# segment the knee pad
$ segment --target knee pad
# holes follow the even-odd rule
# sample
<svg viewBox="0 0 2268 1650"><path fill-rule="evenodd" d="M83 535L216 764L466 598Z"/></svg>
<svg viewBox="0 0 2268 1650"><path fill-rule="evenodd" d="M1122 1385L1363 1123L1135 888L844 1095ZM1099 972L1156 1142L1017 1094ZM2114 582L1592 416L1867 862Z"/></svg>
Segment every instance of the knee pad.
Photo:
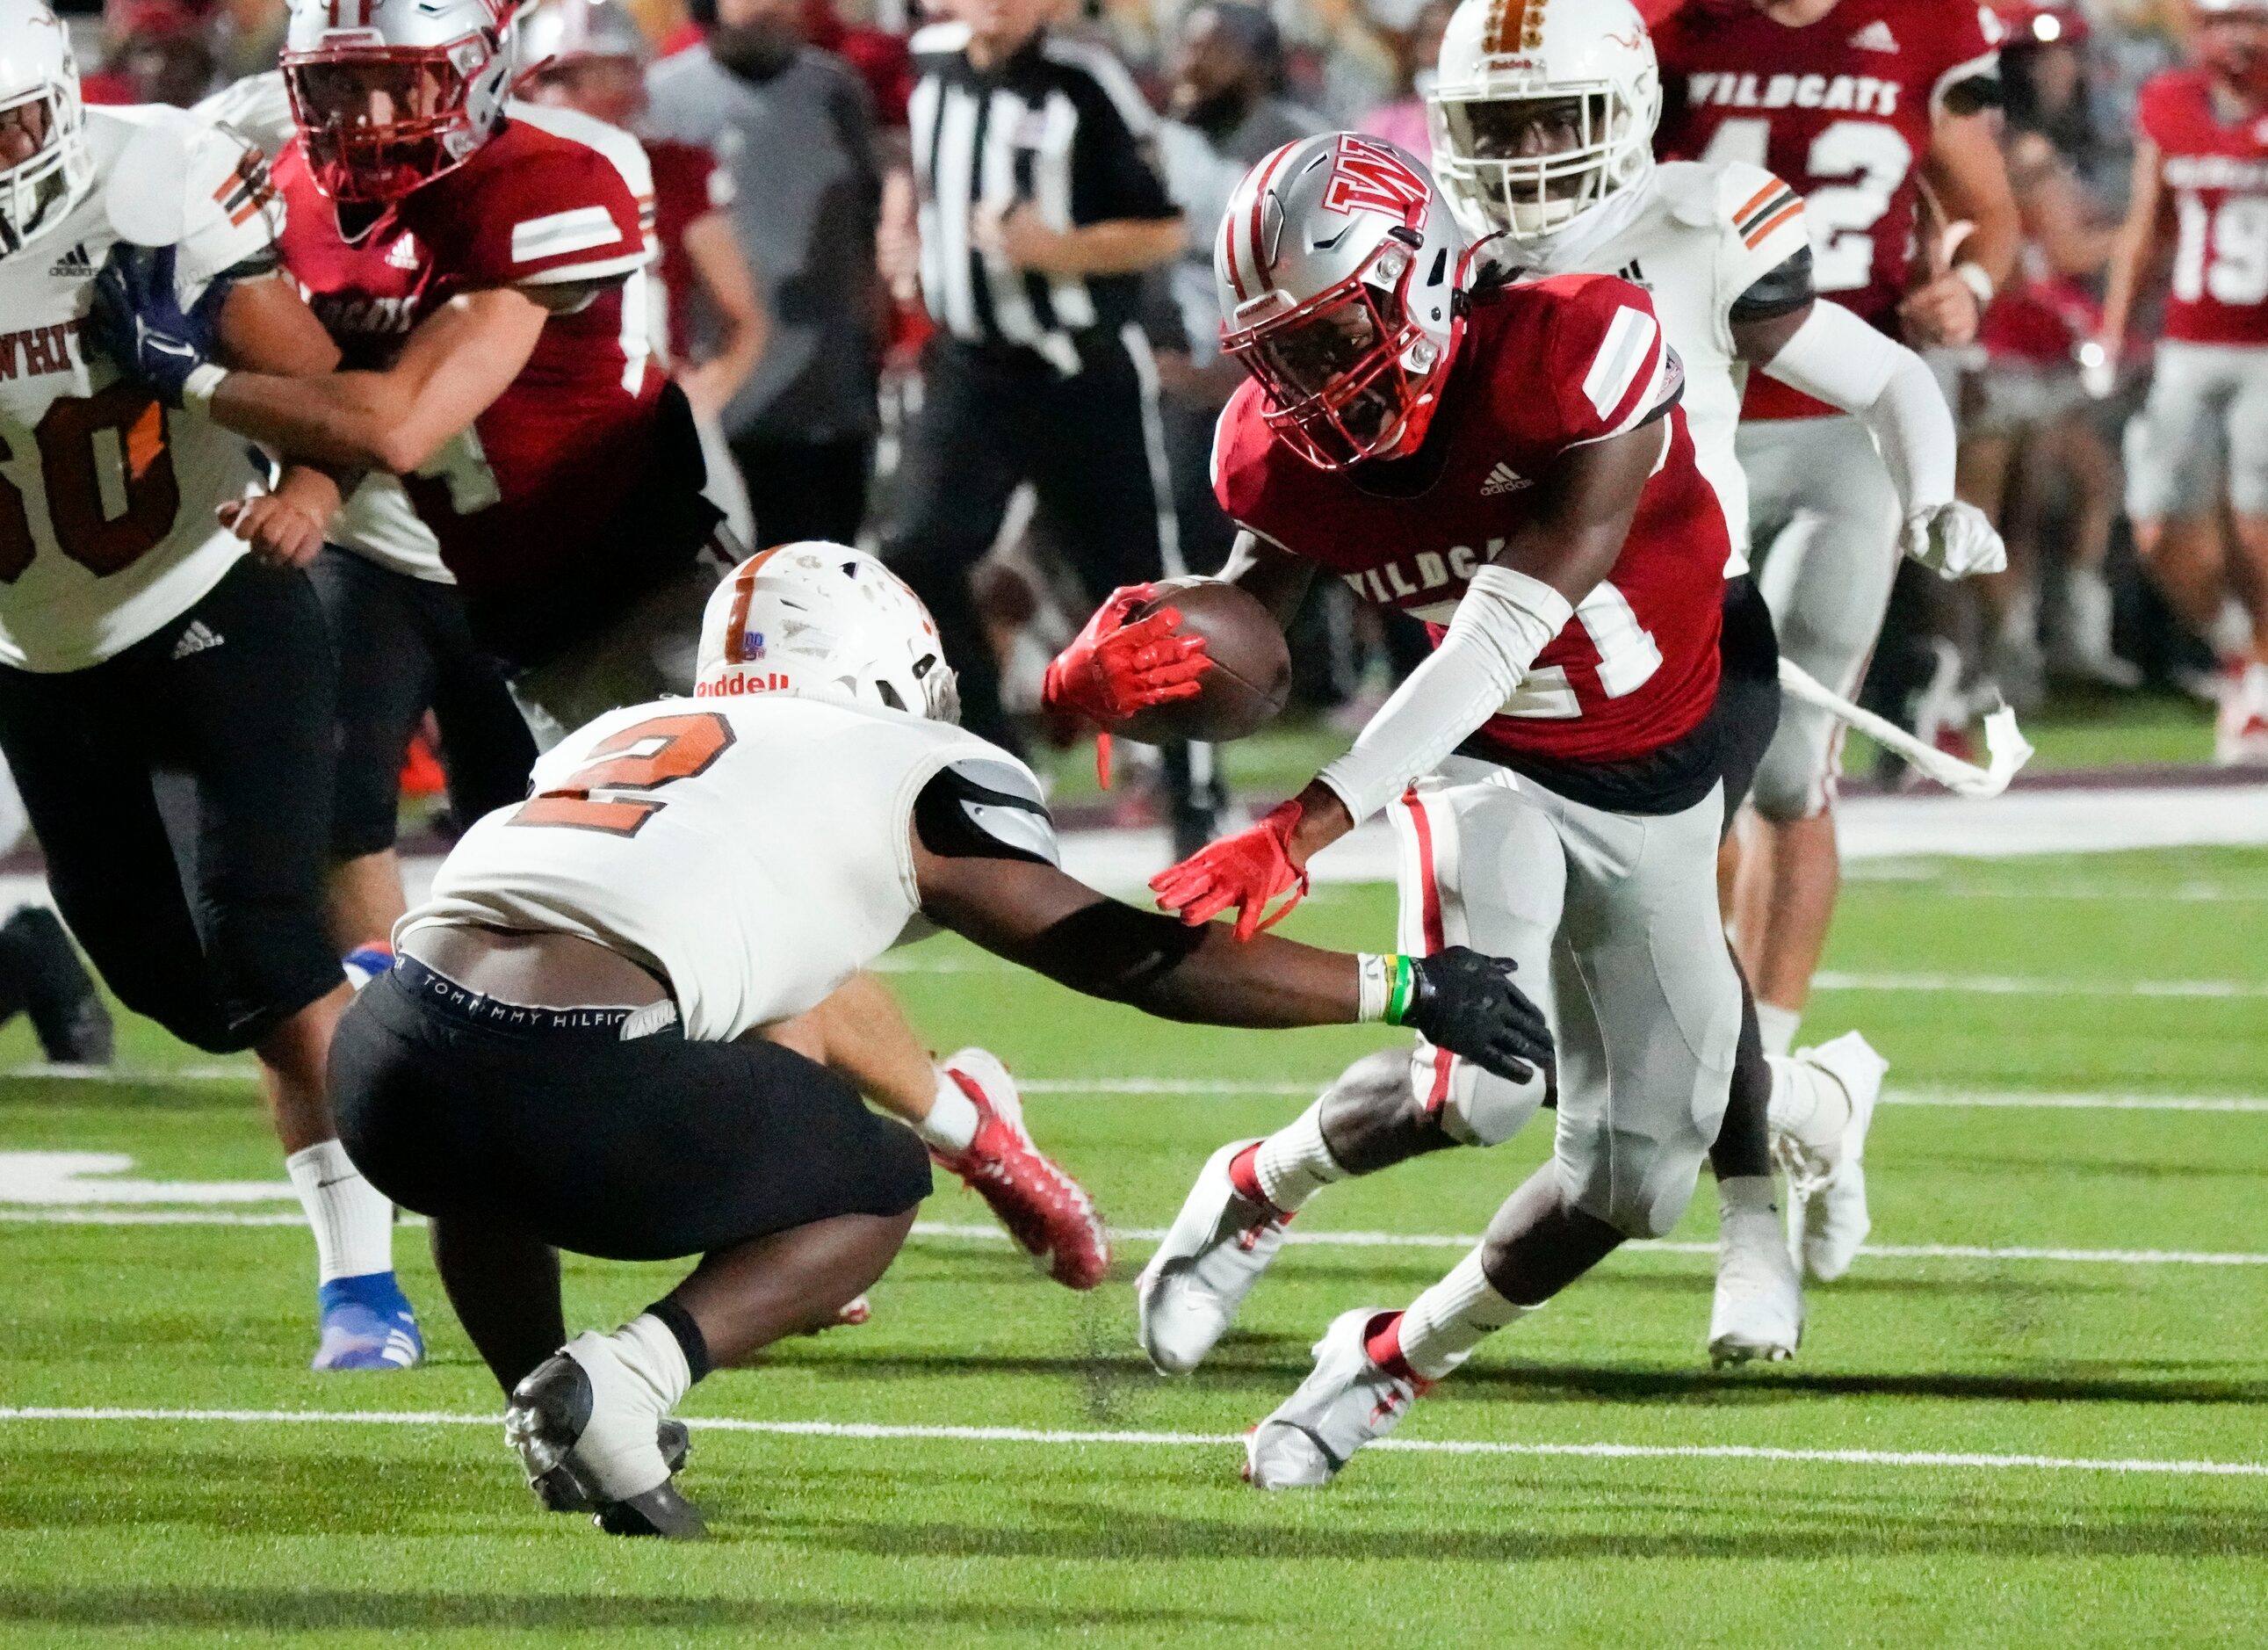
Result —
<svg viewBox="0 0 2268 1650"><path fill-rule="evenodd" d="M1763 818L1783 824L1816 816L1830 804L1843 738L1842 726L1824 711L1791 698L1783 701L1779 723L1751 782L1749 799Z"/></svg>
<svg viewBox="0 0 2268 1650"><path fill-rule="evenodd" d="M1463 1145L1498 1145L1521 1131L1541 1107L1547 1093L1546 1075L1539 1070L1527 1084L1514 1084L1421 1041L1410 1057L1410 1078L1413 1090L1445 1133Z"/></svg>

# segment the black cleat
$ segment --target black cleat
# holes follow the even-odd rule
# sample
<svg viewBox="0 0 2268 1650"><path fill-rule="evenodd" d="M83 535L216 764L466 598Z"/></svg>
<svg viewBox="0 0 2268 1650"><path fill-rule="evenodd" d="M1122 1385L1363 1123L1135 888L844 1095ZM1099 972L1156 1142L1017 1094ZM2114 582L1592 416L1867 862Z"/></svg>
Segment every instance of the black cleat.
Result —
<svg viewBox="0 0 2268 1650"><path fill-rule="evenodd" d="M112 1019L60 919L44 906L25 906L0 925L0 1007L10 1014L20 1008L28 1013L47 1059L55 1064L107 1065L112 1062L114 1039Z"/></svg>
<svg viewBox="0 0 2268 1650"><path fill-rule="evenodd" d="M598 1527L612 1534L688 1539L705 1538L706 1528L697 1510L675 1490L674 1477L689 1454L689 1433L681 1420L666 1417L657 1425L656 1443L673 1477L619 1504L608 1497L575 1456L575 1447L590 1421L593 1396L588 1374L563 1352L545 1361L515 1388L504 1418L506 1441L520 1455L531 1490L548 1511L592 1514Z"/></svg>

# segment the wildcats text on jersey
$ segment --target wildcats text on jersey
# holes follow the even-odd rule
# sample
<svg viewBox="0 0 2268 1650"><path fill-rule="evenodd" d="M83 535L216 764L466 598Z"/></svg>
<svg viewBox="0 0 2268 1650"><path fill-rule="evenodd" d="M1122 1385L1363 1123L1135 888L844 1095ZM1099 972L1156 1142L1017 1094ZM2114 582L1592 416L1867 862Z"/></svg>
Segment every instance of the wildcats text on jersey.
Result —
<svg viewBox="0 0 2268 1650"><path fill-rule="evenodd" d="M1896 81L1868 76L1777 73L1764 76L1750 72L1697 72L1688 77L1688 99L1690 106L1771 110L1782 108L1815 109L1891 116L1896 114L1901 87Z"/></svg>

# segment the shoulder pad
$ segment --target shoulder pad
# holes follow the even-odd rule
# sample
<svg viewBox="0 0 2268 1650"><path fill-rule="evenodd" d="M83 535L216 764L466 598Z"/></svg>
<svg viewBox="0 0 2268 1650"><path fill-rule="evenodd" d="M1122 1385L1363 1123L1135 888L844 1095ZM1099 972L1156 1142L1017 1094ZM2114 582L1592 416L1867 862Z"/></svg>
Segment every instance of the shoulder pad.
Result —
<svg viewBox="0 0 2268 1650"><path fill-rule="evenodd" d="M1060 854L1055 830L1037 780L1023 764L1004 755L970 754L952 761L932 776L917 795L913 810L914 825L924 847L939 857L1012 858L1059 866Z"/></svg>
<svg viewBox="0 0 2268 1650"><path fill-rule="evenodd" d="M1725 169L1697 162L1665 162L1657 167L1661 200L1674 222L1685 228L1705 228L1713 225L1719 218L1720 179Z"/></svg>

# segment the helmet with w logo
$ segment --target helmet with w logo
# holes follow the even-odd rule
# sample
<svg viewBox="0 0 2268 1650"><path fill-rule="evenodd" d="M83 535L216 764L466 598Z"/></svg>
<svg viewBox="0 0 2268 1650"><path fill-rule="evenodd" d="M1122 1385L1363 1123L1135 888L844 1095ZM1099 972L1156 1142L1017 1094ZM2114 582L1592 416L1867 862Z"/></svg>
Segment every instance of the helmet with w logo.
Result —
<svg viewBox="0 0 2268 1650"><path fill-rule="evenodd" d="M281 64L312 176L320 190L335 200L372 204L394 202L463 162L504 123L512 61L504 42L509 0L293 0Z"/></svg>
<svg viewBox="0 0 2268 1650"><path fill-rule="evenodd" d="M1366 459L1406 454L1421 443L1446 379L1460 323L1454 298L1463 249L1453 221L1418 160L1391 144L1349 132L1313 136L1279 148L1252 168L1233 194L1216 239L1214 264L1225 351L1237 357L1267 393L1265 420L1278 437L1319 468L1338 469Z"/></svg>

